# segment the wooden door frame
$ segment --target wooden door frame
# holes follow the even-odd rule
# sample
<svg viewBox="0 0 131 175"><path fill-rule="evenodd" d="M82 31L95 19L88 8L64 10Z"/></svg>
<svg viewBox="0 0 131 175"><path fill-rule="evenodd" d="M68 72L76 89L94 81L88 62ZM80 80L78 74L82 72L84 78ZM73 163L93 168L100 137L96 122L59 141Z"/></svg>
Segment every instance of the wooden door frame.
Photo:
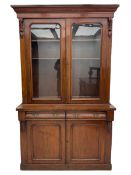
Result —
<svg viewBox="0 0 131 175"><path fill-rule="evenodd" d="M108 37L108 22L107 18L83 18L79 19L66 19L66 63L67 67L66 69L66 73L67 79L66 77L67 91L67 103L104 103L109 102L109 98L110 82L110 50L112 49L107 46L111 43L111 42ZM100 76L100 94L98 98L72 98L72 24L75 23L79 24L83 23L88 24L96 23L101 25L101 36L102 34L101 41L101 51ZM108 48L108 51L107 49Z"/></svg>
<svg viewBox="0 0 131 175"><path fill-rule="evenodd" d="M65 56L65 20L63 19L25 19L24 23L25 29L25 34L24 32L25 38L25 48L26 48L25 52L26 68L26 72L27 80L26 85L24 85L27 90L27 103L38 103L36 104L44 103L48 103L46 104L53 103L65 103L66 96L65 93ZM33 87L32 70L32 61L31 44L31 31L30 29L32 24L56 24L56 23L60 25L61 26L60 35L60 61L61 67L60 65L61 72L61 76L60 74L61 80L61 97L59 98L33 98Z"/></svg>

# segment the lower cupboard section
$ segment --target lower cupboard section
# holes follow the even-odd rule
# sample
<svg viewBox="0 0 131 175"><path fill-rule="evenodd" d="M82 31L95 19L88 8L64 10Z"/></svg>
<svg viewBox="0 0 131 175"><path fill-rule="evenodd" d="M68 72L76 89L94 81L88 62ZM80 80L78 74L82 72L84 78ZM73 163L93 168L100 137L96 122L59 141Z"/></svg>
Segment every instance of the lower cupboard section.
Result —
<svg viewBox="0 0 131 175"><path fill-rule="evenodd" d="M50 119L40 119L34 120L32 119L21 122L21 169L91 169L111 169L110 157L111 147L111 122L109 123L105 120L88 120L80 118L76 119L68 118L62 117L64 118Z"/></svg>

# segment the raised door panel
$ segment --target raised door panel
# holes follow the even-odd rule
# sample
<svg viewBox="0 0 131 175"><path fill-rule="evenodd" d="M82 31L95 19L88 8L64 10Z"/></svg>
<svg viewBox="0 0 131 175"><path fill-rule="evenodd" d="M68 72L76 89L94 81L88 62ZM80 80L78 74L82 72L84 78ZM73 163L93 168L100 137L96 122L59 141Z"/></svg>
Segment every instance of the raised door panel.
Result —
<svg viewBox="0 0 131 175"><path fill-rule="evenodd" d="M106 133L105 126L105 122L103 121L89 121L92 119L86 120L85 118L83 119L67 119L67 130L66 128L67 134L67 153L68 151L67 161L70 163L104 163L104 159L105 143L105 131Z"/></svg>
<svg viewBox="0 0 131 175"><path fill-rule="evenodd" d="M28 145L29 143L28 152L28 157L29 163L63 163L65 158L65 125L64 121L48 121L44 120L46 121L29 121L27 125L28 127Z"/></svg>

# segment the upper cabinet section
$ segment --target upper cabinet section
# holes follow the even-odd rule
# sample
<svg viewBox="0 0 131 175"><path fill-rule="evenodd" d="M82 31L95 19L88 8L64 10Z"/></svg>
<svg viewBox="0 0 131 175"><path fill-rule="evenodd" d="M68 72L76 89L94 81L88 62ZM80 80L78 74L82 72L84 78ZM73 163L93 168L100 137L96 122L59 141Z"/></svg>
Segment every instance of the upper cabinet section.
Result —
<svg viewBox="0 0 131 175"><path fill-rule="evenodd" d="M111 50L112 28L112 19L115 11L118 7L118 5L62 5L40 6L21 6L12 6L16 13L19 20L19 25L21 49L22 84L23 103L79 103L108 103L110 95L110 74Z"/></svg>

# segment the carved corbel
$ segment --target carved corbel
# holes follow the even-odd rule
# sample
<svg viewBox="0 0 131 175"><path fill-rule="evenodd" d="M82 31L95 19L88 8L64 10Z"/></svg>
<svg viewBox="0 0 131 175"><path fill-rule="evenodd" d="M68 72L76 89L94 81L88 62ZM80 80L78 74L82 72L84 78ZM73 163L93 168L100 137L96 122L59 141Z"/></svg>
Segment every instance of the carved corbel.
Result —
<svg viewBox="0 0 131 175"><path fill-rule="evenodd" d="M25 121L25 112L23 111L19 111L18 113L18 117L19 121Z"/></svg>
<svg viewBox="0 0 131 175"><path fill-rule="evenodd" d="M23 18L20 18L19 21L19 28L20 38L23 38L24 34L24 22Z"/></svg>
<svg viewBox="0 0 131 175"><path fill-rule="evenodd" d="M111 123L114 119L114 111L113 110L111 111L107 111L107 121L111 121Z"/></svg>
<svg viewBox="0 0 131 175"><path fill-rule="evenodd" d="M112 18L108 18L108 33L109 39L112 35Z"/></svg>

